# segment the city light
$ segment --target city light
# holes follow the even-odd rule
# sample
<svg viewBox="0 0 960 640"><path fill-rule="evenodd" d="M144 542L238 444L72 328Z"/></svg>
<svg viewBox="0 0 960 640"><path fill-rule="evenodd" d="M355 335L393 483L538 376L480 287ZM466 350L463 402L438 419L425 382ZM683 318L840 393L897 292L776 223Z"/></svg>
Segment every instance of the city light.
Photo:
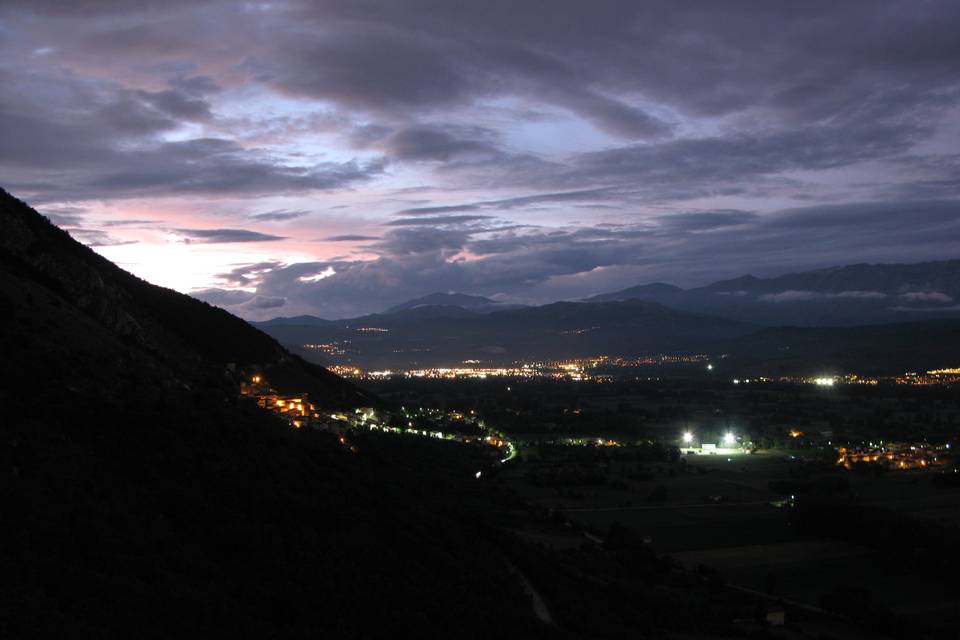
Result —
<svg viewBox="0 0 960 640"><path fill-rule="evenodd" d="M732 446L735 444L736 440L735 434L731 432L728 432L724 435L723 440L724 444L728 446Z"/></svg>
<svg viewBox="0 0 960 640"><path fill-rule="evenodd" d="M687 431L682 434L682 440L684 444L688 444L692 443L693 439L693 434L689 431Z"/></svg>

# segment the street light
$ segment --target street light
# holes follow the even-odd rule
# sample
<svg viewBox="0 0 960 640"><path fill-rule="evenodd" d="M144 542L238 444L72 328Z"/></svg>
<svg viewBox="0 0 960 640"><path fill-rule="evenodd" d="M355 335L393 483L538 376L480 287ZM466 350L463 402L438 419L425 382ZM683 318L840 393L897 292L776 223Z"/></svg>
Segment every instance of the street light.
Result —
<svg viewBox="0 0 960 640"><path fill-rule="evenodd" d="M731 432L727 432L724 436L723 440L725 445L731 446L735 443L736 439L735 435Z"/></svg>
<svg viewBox="0 0 960 640"><path fill-rule="evenodd" d="M682 440L684 444L688 444L692 443L693 439L693 434L689 431L685 431L682 435Z"/></svg>

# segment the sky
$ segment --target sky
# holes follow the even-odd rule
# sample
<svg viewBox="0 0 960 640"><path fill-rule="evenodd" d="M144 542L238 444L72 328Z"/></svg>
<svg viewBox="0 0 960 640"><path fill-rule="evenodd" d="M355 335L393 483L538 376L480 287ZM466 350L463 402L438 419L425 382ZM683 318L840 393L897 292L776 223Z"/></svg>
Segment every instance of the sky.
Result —
<svg viewBox="0 0 960 640"><path fill-rule="evenodd" d="M432 292L466 292L515 304L580 298L656 280L691 287L747 273L762 276L861 262L916 262L960 257L960 4L952 1L714 1L434 0L225 2L194 0L4 0L0 5L0 184L98 252L146 280L193 295L249 319L310 314L332 319L371 313Z"/></svg>

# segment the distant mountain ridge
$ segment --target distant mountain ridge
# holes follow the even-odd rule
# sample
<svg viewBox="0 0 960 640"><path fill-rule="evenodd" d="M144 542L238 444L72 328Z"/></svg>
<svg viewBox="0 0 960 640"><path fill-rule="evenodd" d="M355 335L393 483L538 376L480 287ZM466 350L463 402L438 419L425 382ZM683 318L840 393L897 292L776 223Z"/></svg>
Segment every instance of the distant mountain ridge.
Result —
<svg viewBox="0 0 960 640"><path fill-rule="evenodd" d="M426 365L448 365L467 360L504 363L524 359L548 359L595 355L603 353L638 354L653 350L670 349L675 350L702 349L717 340L746 334L757 327L735 321L676 310L648 301L631 300L619 302L597 303L559 302L546 305L480 313L458 307L416 306L407 310L336 321L324 325L258 324L266 331L291 348L309 344L339 345L340 354L329 361L342 364L348 362L367 367L384 367ZM316 353L306 350L304 355L318 357Z"/></svg>
<svg viewBox="0 0 960 640"><path fill-rule="evenodd" d="M960 318L960 259L912 264L857 264L764 278L747 275L691 289L684 289L661 283L639 286L586 298L585 303L633 299L653 301L683 310L712 314L732 319L766 325L839 326L942 318Z"/></svg>
<svg viewBox="0 0 960 640"><path fill-rule="evenodd" d="M295 325L299 326L312 325L320 326L331 323L331 321L311 315L300 315L289 317L278 317L265 321L253 323L262 326L272 326Z"/></svg>
<svg viewBox="0 0 960 640"><path fill-rule="evenodd" d="M645 351L717 349L727 339L748 335L764 327L854 327L905 322L919 332L927 320L960 318L960 260L903 265L851 265L767 278L746 275L687 290L661 281L571 302L498 310L488 298L463 294L434 294L392 307L383 313L330 322L308 316L278 319L256 324L293 349L312 343L340 343L342 352L325 360L316 353L304 351L304 355L332 363L382 367L451 364L465 359L503 362L520 359L557 358L593 355L630 355ZM898 336L898 344L907 344L914 338Z"/></svg>
<svg viewBox="0 0 960 640"><path fill-rule="evenodd" d="M481 296L458 293L442 293L438 292L414 299L389 308L383 313L392 314L407 311L422 307L457 307L481 313L512 308L520 305L511 305L503 303Z"/></svg>

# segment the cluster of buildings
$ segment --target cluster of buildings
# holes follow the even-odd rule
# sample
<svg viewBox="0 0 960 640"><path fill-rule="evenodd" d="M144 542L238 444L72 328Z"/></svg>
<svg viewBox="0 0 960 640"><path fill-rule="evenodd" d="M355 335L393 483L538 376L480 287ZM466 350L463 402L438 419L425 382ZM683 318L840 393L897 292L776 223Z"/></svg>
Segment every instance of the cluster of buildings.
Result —
<svg viewBox="0 0 960 640"><path fill-rule="evenodd" d="M817 386L828 387L841 384L848 385L863 385L874 386L882 384L908 385L915 386L940 385L953 385L960 384L960 368L948 368L919 372L907 372L892 376L863 376L853 373L840 376L800 376L758 377L752 380L754 382L766 383L773 382L796 384L808 384ZM751 382L751 380L740 380L734 379L735 384Z"/></svg>
<svg viewBox="0 0 960 640"><path fill-rule="evenodd" d="M589 375L582 371L579 365L571 363L535 363L511 366L487 367L465 363L465 366L404 369L391 369L367 371L355 366L330 366L330 370L344 377L362 379L409 378L434 379L483 379L500 377L507 378L547 378L577 380L589 379Z"/></svg>
<svg viewBox="0 0 960 640"><path fill-rule="evenodd" d="M409 409L402 407L400 413L380 412L370 407L360 407L349 410L324 410L308 400L307 394L283 395L269 385L262 375L253 375L249 380L240 382L240 395L255 400L258 406L279 416L295 428L309 428L333 433L341 437L341 443L348 444L344 437L350 429L358 429L424 436L467 443L484 443L500 449L504 462L516 455L515 445L502 434L486 427L474 412L444 411L429 408Z"/></svg>
<svg viewBox="0 0 960 640"><path fill-rule="evenodd" d="M841 447L837 449L838 457L837 464L851 470L858 464L868 464L890 469L927 469L944 464L944 455L949 445L940 447L926 443L887 443L879 442L857 446Z"/></svg>
<svg viewBox="0 0 960 640"><path fill-rule="evenodd" d="M296 428L306 427L340 433L351 426L347 413L323 411L309 400L308 394L286 395L280 394L268 384L262 375L253 375L249 381L240 382L240 396L254 399L259 407L275 414L284 419L292 426ZM367 409L357 411L373 411Z"/></svg>
<svg viewBox="0 0 960 640"><path fill-rule="evenodd" d="M611 378L608 374L601 373L602 370L671 364L701 364L707 362L709 356L697 355L659 354L632 358L601 356L560 360L525 362L506 365L483 365L477 360L467 360L458 366L431 367L377 370L368 371L353 365L335 365L327 368L344 377L363 379L407 378L446 379L481 379L498 377L527 379L542 378L582 381L602 381ZM337 345L318 345L304 345L304 347L317 349L332 355Z"/></svg>
<svg viewBox="0 0 960 640"><path fill-rule="evenodd" d="M318 351L327 356L342 356L347 353L346 349L342 347L340 342L334 341L335 342L321 343L307 343L302 345L304 349L312 351Z"/></svg>

